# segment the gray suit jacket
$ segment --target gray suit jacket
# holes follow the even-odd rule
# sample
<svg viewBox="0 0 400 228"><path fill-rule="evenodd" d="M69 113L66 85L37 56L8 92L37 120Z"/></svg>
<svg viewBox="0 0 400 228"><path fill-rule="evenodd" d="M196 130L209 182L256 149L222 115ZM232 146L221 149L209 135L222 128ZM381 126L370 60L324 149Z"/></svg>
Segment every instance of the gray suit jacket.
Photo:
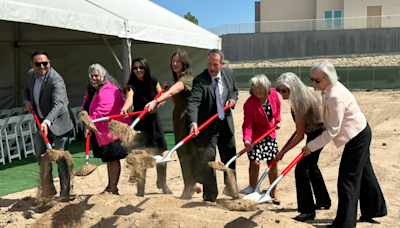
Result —
<svg viewBox="0 0 400 228"><path fill-rule="evenodd" d="M71 130L74 126L74 118L72 112L70 108L65 84L62 77L54 69L50 67L49 72L45 75L41 77L45 77L42 83L40 92L39 101L40 110L44 116L44 119L48 119L51 123L49 129L55 136L60 136L66 133ZM36 74L32 68L28 72L28 76L26 82L23 92L23 101L30 101L36 113L38 113L36 107L33 96L33 91L35 80L35 76Z"/></svg>
<svg viewBox="0 0 400 228"><path fill-rule="evenodd" d="M212 82L212 79L208 72L207 68L205 71L204 71L194 79L191 93L189 97L187 107L188 111L187 113L189 121L189 124L195 122L199 126L207 120L212 116L217 113L216 99L215 94L215 87ZM227 100L232 99L236 102L238 97L238 90L236 86L236 83L233 70L228 68L221 68L221 75L226 81L228 88L228 93ZM196 143L202 146L207 146L213 136L217 121L214 121L205 127L195 139ZM229 108L225 113L225 117L229 125L230 130L234 135L234 126L232 114Z"/></svg>

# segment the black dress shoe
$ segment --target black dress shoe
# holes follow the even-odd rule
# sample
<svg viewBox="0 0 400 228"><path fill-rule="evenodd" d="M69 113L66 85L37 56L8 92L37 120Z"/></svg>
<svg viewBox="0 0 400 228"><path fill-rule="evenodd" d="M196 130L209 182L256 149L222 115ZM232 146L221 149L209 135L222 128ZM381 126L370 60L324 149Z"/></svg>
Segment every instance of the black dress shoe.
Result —
<svg viewBox="0 0 400 228"><path fill-rule="evenodd" d="M359 219L359 221L364 222L366 222L374 224L380 224L380 222L376 221L371 218L369 218L361 216Z"/></svg>
<svg viewBox="0 0 400 228"><path fill-rule="evenodd" d="M315 219L316 213L314 212L310 212L312 213L307 213L307 215L305 216L300 217L300 215L295 217L296 218L292 218L297 221L304 222L308 220L313 220Z"/></svg>
<svg viewBox="0 0 400 228"><path fill-rule="evenodd" d="M280 205L281 203L281 201L274 201L276 200L272 201L272 203L276 205Z"/></svg>
<svg viewBox="0 0 400 228"><path fill-rule="evenodd" d="M325 210L329 210L331 206L330 202L329 204L315 204L315 210L320 210L324 209Z"/></svg>
<svg viewBox="0 0 400 228"><path fill-rule="evenodd" d="M217 201L217 198L215 197L203 197L204 201L207 202L213 202Z"/></svg>

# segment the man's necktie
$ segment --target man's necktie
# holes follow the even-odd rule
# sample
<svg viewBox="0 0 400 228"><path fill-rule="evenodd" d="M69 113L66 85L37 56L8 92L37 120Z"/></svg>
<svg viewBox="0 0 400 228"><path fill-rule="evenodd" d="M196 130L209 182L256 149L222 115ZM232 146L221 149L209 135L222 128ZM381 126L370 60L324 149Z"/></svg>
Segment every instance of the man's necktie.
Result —
<svg viewBox="0 0 400 228"><path fill-rule="evenodd" d="M215 78L216 86L215 93L216 97L217 109L218 113L218 117L222 120L224 120L225 116L221 102L221 100L219 88L219 78L217 77Z"/></svg>

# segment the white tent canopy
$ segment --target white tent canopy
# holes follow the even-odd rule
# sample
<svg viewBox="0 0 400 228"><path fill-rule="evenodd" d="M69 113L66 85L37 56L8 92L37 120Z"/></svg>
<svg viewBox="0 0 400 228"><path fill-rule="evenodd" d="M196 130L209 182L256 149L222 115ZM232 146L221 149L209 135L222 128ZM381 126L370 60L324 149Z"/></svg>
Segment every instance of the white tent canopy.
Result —
<svg viewBox="0 0 400 228"><path fill-rule="evenodd" d="M207 49L220 47L220 40L216 35L169 11L148 0L91 0L37 0L33 1L29 0L0 0L0 20L28 23L87 32L137 40L158 43L187 46Z"/></svg>
<svg viewBox="0 0 400 228"><path fill-rule="evenodd" d="M70 102L72 106L81 105L87 84L87 69L90 64L97 62L101 64L123 85L129 76L130 72L130 59L140 56L148 60L151 70L151 74L159 79L161 86L164 81L172 82L172 73L170 67L170 58L178 47L188 52L192 65L192 70L196 75L206 68L206 54L209 49L221 47L221 39L217 36L185 19L147 0L98 0L94 1L82 0L0 0L0 109L22 106L21 93L26 80L27 72L30 68L30 55L37 50L43 50L47 52L51 61L51 66L59 72L65 81ZM171 130L171 105L166 105L160 111L160 116L167 128Z"/></svg>

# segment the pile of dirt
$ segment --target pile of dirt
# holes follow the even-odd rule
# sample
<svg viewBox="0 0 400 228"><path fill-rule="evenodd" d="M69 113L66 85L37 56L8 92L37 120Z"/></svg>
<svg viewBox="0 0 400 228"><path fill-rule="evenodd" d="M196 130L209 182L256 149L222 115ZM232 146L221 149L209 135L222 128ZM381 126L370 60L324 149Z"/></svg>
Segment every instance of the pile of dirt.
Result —
<svg viewBox="0 0 400 228"><path fill-rule="evenodd" d="M45 198L50 197L56 194L56 193L51 184L48 180L49 176L47 175L52 175L50 172L51 167L51 163L59 160L60 159L65 159L67 163L71 178L71 181L74 175L73 162L71 154L67 151L52 149L48 149L45 153L41 155L42 159L40 163L40 197ZM68 188L68 186L63 186L64 189Z"/></svg>
<svg viewBox="0 0 400 228"><path fill-rule="evenodd" d="M78 118L82 120L85 124L87 126L96 134L100 134L99 133L96 126L94 124L90 119L90 118L87 112L86 111L82 111L78 114Z"/></svg>
<svg viewBox="0 0 400 228"><path fill-rule="evenodd" d="M225 184L225 187L223 191L223 194L230 196L234 199L238 199L239 197L239 192L237 186L237 184L234 172L233 170L225 166L221 161L216 161L218 162L209 162L208 165L212 168L225 172L227 176Z"/></svg>
<svg viewBox="0 0 400 228"><path fill-rule="evenodd" d="M131 129L127 124L114 120L110 120L108 127L109 129L109 133L114 137L119 137L122 146L126 148L129 151L133 151L131 150L136 149L142 144L139 139L138 135L135 130Z"/></svg>
<svg viewBox="0 0 400 228"><path fill-rule="evenodd" d="M126 158L128 166L128 167L131 171L130 177L129 180L131 183L136 183L140 182L145 178L144 175L145 175L144 170L151 168L156 166L156 162L153 156L146 154L148 153L144 150L139 149L133 150L132 151Z"/></svg>
<svg viewBox="0 0 400 228"><path fill-rule="evenodd" d="M87 164L83 165L76 173L75 171L75 176L86 176L93 172L97 167L96 165L90 164Z"/></svg>

